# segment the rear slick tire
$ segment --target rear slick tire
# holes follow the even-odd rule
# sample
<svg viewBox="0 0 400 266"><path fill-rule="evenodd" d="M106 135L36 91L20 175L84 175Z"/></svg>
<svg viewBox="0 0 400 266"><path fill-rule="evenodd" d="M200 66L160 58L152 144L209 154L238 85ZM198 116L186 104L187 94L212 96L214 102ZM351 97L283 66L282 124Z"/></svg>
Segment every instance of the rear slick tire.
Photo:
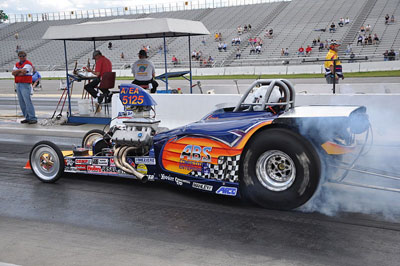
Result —
<svg viewBox="0 0 400 266"><path fill-rule="evenodd" d="M39 180L45 183L53 183L57 181L61 177L64 172L65 164L63 155L60 149L53 143L49 141L40 141L34 145L30 152L29 158L32 171Z"/></svg>
<svg viewBox="0 0 400 266"><path fill-rule="evenodd" d="M272 209L288 210L296 208L302 205L310 199L314 193L318 185L321 172L321 166L319 156L311 144L304 138L289 130L280 128L273 128L258 133L251 139L243 153L240 170L240 186L242 195L260 206Z"/></svg>

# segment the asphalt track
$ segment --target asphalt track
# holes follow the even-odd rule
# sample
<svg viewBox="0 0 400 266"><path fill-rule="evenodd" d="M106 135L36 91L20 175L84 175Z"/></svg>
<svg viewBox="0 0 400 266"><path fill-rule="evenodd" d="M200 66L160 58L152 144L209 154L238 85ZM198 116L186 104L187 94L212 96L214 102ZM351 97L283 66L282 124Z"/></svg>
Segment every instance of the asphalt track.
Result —
<svg viewBox="0 0 400 266"><path fill-rule="evenodd" d="M267 210L239 200L180 189L175 187L158 183L142 184L134 180L106 177L67 174L55 184L44 184L38 181L29 170L23 169L32 146L35 142L45 139L67 148L80 144L80 139L69 136L68 131L74 128L65 128L64 137L42 136L15 122L15 103L12 96L5 96L2 89L0 96L0 110L12 112L10 117L3 117L0 121L2 127L19 127L24 133L0 132L0 247L0 262L21 265L347 265L397 265L400 258L400 193L352 187L325 182L314 198L303 209L287 212ZM388 146L373 146L368 154L361 158L359 165L363 170L394 176L400 172L398 147ZM58 99L44 88L34 99L40 118L47 118ZM358 173L351 173L347 181L400 188L400 184L390 180L386 181Z"/></svg>
<svg viewBox="0 0 400 266"><path fill-rule="evenodd" d="M41 137L33 135L10 136L2 134L0 157L0 262L22 265L306 265L398 265L400 254L400 215L386 219L378 214L364 214L348 212L340 212L333 216L328 216L315 212L292 211L288 212L266 210L238 200L180 189L172 186L155 183L142 184L134 180L95 176L67 174L55 184L44 184L37 180L30 171L23 168L32 144ZM69 138L47 137L52 141L64 146L80 143L79 139Z"/></svg>

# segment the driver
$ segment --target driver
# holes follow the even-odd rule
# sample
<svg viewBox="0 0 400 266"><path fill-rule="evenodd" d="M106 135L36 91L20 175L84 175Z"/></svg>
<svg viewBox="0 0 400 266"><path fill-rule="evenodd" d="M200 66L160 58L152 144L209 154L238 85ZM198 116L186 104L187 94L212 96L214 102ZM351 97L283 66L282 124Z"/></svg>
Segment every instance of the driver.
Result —
<svg viewBox="0 0 400 266"><path fill-rule="evenodd" d="M140 86L141 85L149 85L149 90L150 88L151 93L155 93L157 89L158 85L158 83L154 80L155 74L155 68L153 63L147 59L147 52L144 50L140 50L138 56L139 56L139 60L137 60L134 64L133 63L131 68L135 79L132 83Z"/></svg>
<svg viewBox="0 0 400 266"><path fill-rule="evenodd" d="M275 114L279 112L282 107L283 106L276 105L278 106L271 106L267 104L270 103L276 103L283 102L284 99L282 95L281 91L278 87L274 87L269 98L266 103L265 110L269 111ZM256 111L262 111L262 105L264 97L266 97L266 93L269 86L260 86L258 90L254 92L254 103L260 103L260 105L254 106L253 110Z"/></svg>

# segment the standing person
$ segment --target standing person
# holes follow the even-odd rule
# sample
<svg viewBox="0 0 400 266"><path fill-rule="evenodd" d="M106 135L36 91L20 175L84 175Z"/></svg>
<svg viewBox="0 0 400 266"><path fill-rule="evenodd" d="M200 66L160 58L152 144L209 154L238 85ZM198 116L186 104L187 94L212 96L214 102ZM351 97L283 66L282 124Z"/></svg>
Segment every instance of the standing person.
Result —
<svg viewBox="0 0 400 266"><path fill-rule="evenodd" d="M102 77L105 72L111 72L112 70L112 65L111 61L104 56L102 54L99 50L95 50L93 53L93 58L95 61L95 70L93 70L89 67L87 67L87 71L94 74L96 77L90 82L84 86L84 89L89 92L89 93L93 98L97 98L98 99L98 103L102 103L103 99L105 99L105 102L110 102L111 100L108 89L100 89L102 93L98 92L95 90L101 81Z"/></svg>
<svg viewBox="0 0 400 266"><path fill-rule="evenodd" d="M157 89L158 85L158 83L154 80L155 76L155 68L153 63L147 59L147 54L145 50L140 50L138 54L139 58L132 66L131 69L135 79L132 83L140 86L141 85L149 85L149 88L151 93L155 93Z"/></svg>
<svg viewBox="0 0 400 266"><path fill-rule="evenodd" d="M31 98L31 88L33 68L32 63L26 59L26 54L23 50L18 52L19 61L15 65L13 69L12 74L15 78L16 88L17 93L20 107L25 118L21 123L36 124L37 122L37 118L35 115L35 110Z"/></svg>
<svg viewBox="0 0 400 266"><path fill-rule="evenodd" d="M325 69L326 73L325 74L326 80L328 84L333 84L333 82L338 83L338 81L339 77L343 79L344 79L341 62L339 61L338 60L338 47L341 45L334 41L330 44L329 50L326 56L326 60L324 64ZM332 60L337 60L335 64L336 64L335 75L334 72L334 61L330 61Z"/></svg>

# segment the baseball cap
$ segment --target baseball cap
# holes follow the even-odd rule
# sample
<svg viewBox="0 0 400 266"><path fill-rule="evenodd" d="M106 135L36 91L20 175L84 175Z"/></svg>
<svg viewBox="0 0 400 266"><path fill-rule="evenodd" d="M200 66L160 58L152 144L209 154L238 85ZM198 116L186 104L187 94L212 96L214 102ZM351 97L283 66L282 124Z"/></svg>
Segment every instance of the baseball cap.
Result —
<svg viewBox="0 0 400 266"><path fill-rule="evenodd" d="M147 58L147 52L144 50L140 50L138 54L139 56L143 56Z"/></svg>
<svg viewBox="0 0 400 266"><path fill-rule="evenodd" d="M92 55L93 59L95 59L95 56L99 55L103 55L102 54L99 50L95 50L93 53L93 57Z"/></svg>
<svg viewBox="0 0 400 266"><path fill-rule="evenodd" d="M18 54L18 56L26 56L26 52L24 51L19 51Z"/></svg>

